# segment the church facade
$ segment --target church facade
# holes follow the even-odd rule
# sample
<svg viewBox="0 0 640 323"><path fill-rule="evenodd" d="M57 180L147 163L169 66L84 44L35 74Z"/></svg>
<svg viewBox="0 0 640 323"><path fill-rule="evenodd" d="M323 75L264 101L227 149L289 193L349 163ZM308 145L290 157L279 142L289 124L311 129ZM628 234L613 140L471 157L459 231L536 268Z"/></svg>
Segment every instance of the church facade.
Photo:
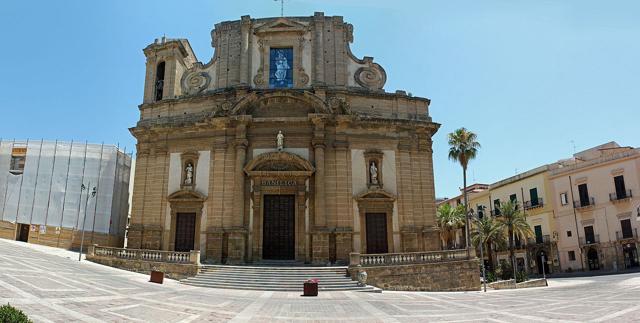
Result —
<svg viewBox="0 0 640 323"><path fill-rule="evenodd" d="M387 73L370 57L356 58L348 46L353 40L353 27L340 17L316 13L309 17L252 18L244 15L240 20L218 23L212 33L213 58L205 64L198 61L187 40L161 38L145 48L146 74L143 103L139 107L141 120L130 130L137 140L137 157L128 248L186 251L200 249L202 261L214 263L248 263L272 260L281 260L320 264L348 262L350 252L385 253L439 250L440 244L435 219L435 199L432 160L432 136L440 126L429 117L429 99L409 96L403 90L390 93L383 90Z"/></svg>

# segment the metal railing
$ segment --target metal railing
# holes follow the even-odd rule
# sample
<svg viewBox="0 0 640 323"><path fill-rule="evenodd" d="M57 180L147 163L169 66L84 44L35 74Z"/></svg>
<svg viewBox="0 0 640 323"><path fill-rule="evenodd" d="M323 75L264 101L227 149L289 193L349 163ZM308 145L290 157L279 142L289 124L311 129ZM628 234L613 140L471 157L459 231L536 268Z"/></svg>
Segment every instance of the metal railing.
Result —
<svg viewBox="0 0 640 323"><path fill-rule="evenodd" d="M591 237L580 237L580 245L583 246L591 245L600 243L599 234L595 234Z"/></svg>
<svg viewBox="0 0 640 323"><path fill-rule="evenodd" d="M528 238L528 244L541 244L548 243L552 240L551 239L550 235L543 235L539 237Z"/></svg>
<svg viewBox="0 0 640 323"><path fill-rule="evenodd" d="M538 198L530 201L525 201L523 204L524 209L527 210L535 208L543 207L544 205L543 200L542 198Z"/></svg>
<svg viewBox="0 0 640 323"><path fill-rule="evenodd" d="M618 201L626 199L631 198L633 197L632 192L631 190L625 190L625 191L610 193L609 195L610 201Z"/></svg>
<svg viewBox="0 0 640 323"><path fill-rule="evenodd" d="M459 249L457 250L422 252L393 253L379 254L370 254L350 253L350 266L360 265L364 267L369 266L389 266L411 264L421 264L443 262L458 260L464 260L471 259L466 249Z"/></svg>
<svg viewBox="0 0 640 323"><path fill-rule="evenodd" d="M187 252L168 251L140 249L133 249L109 247L104 247L95 245L89 247L88 256L124 259L131 260L138 260L156 262L162 262L184 264L199 264L200 251L198 250Z"/></svg>
<svg viewBox="0 0 640 323"><path fill-rule="evenodd" d="M594 197L591 197L586 200L582 200L574 201L573 204L576 209L588 207L595 205L595 201Z"/></svg>
<svg viewBox="0 0 640 323"><path fill-rule="evenodd" d="M621 240L638 239L638 235L637 230L635 227L631 232L625 231L616 231L616 238L619 242Z"/></svg>

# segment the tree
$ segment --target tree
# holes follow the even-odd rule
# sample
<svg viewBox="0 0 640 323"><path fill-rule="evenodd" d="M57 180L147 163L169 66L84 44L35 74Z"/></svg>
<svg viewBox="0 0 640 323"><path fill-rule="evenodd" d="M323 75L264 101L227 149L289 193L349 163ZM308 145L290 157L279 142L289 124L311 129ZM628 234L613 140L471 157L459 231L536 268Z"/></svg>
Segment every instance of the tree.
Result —
<svg viewBox="0 0 640 323"><path fill-rule="evenodd" d="M501 247L506 244L505 238L501 224L489 216L486 216L481 219L476 219L474 222L477 228L477 230L472 231L471 243L477 248L482 243L487 253L488 260L493 269L493 262L491 246L495 244Z"/></svg>
<svg viewBox="0 0 640 323"><path fill-rule="evenodd" d="M449 248L452 240L453 233L457 229L462 227L465 223L464 208L461 204L456 207L453 207L449 204L445 203L440 206L437 210L436 217L437 222L441 230L441 235L445 243L447 248Z"/></svg>
<svg viewBox="0 0 640 323"><path fill-rule="evenodd" d="M501 228L502 232L507 234L509 243L509 254L513 265L514 262L514 234L524 239L532 235L533 233L529 225L526 220L526 216L517 209L517 202L507 201L509 202L501 203L499 207L500 215L497 220Z"/></svg>
<svg viewBox="0 0 640 323"><path fill-rule="evenodd" d="M474 133L467 130L466 128L462 127L449 134L448 135L448 143L450 147L448 155L449 159L457 162L461 165L463 172L463 184L464 206L464 213L467 220L466 223L471 223L468 220L468 213L467 208L468 204L467 193L467 184L466 173L469 161L476 158L478 150L481 146L477 141L477 135ZM465 225L465 239L467 250L469 247L469 226Z"/></svg>

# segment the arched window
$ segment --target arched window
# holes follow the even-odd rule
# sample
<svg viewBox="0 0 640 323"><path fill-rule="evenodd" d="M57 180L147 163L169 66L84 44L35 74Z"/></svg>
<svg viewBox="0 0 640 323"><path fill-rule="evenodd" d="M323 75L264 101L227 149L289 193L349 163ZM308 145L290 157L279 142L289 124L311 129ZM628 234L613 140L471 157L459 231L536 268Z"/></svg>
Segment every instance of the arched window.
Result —
<svg viewBox="0 0 640 323"><path fill-rule="evenodd" d="M157 65L156 73L155 92L155 100L158 101L162 100L163 96L163 91L165 72L165 61L161 62Z"/></svg>

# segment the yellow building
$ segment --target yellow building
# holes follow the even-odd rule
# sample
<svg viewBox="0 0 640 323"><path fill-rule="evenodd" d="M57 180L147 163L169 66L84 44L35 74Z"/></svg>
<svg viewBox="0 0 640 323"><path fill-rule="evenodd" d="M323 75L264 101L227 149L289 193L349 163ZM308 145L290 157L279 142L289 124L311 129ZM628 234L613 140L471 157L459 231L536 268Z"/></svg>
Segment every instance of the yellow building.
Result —
<svg viewBox="0 0 640 323"><path fill-rule="evenodd" d="M524 213L533 232L533 237L515 237L516 255L516 260L519 270L525 270L530 273L543 274L543 256L546 261L544 272L549 273L559 271L560 267L556 243L558 234L555 224L553 205L551 201L552 197L550 193L548 165L545 165L513 176L491 184L487 190L473 193L469 196L469 205L478 215L500 217L498 206L502 203L508 201L514 201L520 211ZM493 262L508 261L508 250L497 248L493 246Z"/></svg>

